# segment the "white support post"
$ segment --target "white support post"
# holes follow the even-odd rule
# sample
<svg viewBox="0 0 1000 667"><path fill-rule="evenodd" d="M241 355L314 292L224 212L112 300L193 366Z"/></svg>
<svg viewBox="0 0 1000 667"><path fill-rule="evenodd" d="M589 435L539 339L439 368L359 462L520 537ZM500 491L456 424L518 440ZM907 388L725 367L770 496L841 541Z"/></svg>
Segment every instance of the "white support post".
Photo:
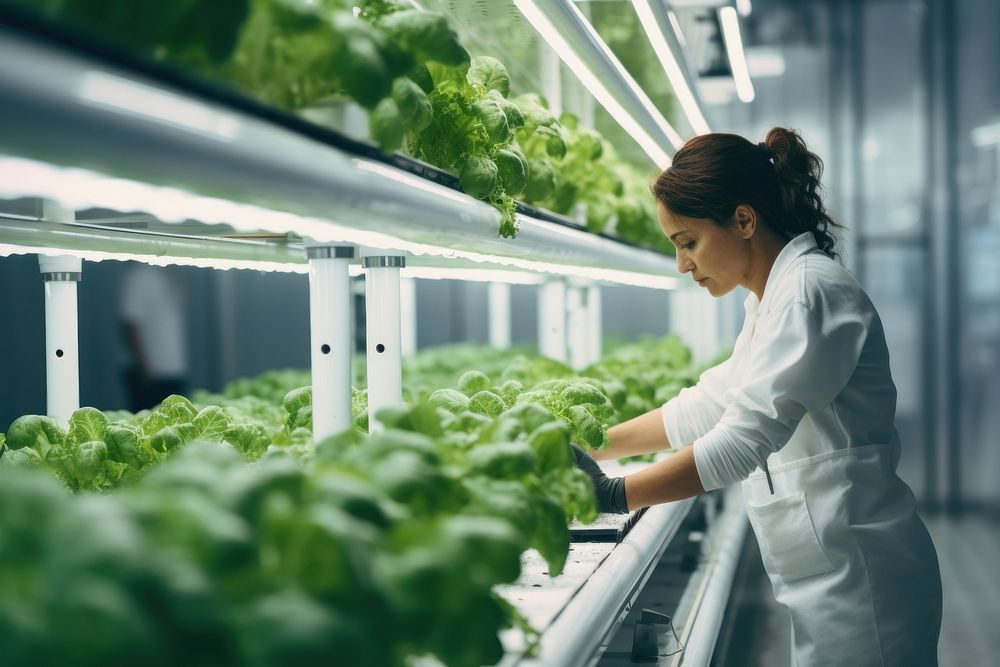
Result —
<svg viewBox="0 0 1000 667"><path fill-rule="evenodd" d="M401 339L400 348L402 357L409 357L415 355L417 348L417 323L416 300L416 279L408 277L400 277Z"/></svg>
<svg viewBox="0 0 1000 667"><path fill-rule="evenodd" d="M589 364L589 327L590 323L587 316L586 305L584 301L584 288L575 285L567 287L567 306L568 336L570 359L570 366L576 371L580 371Z"/></svg>
<svg viewBox="0 0 1000 667"><path fill-rule="evenodd" d="M539 349L541 355L565 363L567 359L566 330L566 284L560 280L552 280L543 284L539 289L538 310L538 327Z"/></svg>
<svg viewBox="0 0 1000 667"><path fill-rule="evenodd" d="M78 313L77 283L82 279L82 261L79 257L59 256L54 257L39 255L39 265L45 287L45 351L47 414L65 428L72 413L80 407L79 390Z"/></svg>
<svg viewBox="0 0 1000 667"><path fill-rule="evenodd" d="M363 257L363 266L366 271L366 308L367 374L369 417L369 431L373 433L382 429L373 416L381 407L402 404L400 296L400 269L405 267L405 256L392 251L374 250L371 255Z"/></svg>
<svg viewBox="0 0 1000 667"><path fill-rule="evenodd" d="M587 288L587 302L586 306L588 323L588 356L590 365L600 361L603 352L602 347L602 330L603 326L602 313L601 288L597 285L592 285Z"/></svg>
<svg viewBox="0 0 1000 667"><path fill-rule="evenodd" d="M548 104L548 108L554 117L558 118L563 110L561 72L561 61L557 53L543 40L539 40L539 47L542 93Z"/></svg>
<svg viewBox="0 0 1000 667"><path fill-rule="evenodd" d="M508 349L511 344L511 287L508 283L490 282L488 288L489 330L489 344L496 349Z"/></svg>
<svg viewBox="0 0 1000 667"><path fill-rule="evenodd" d="M306 250L309 261L311 364L313 412L313 437L317 442L333 434L349 429L352 423L351 404L351 297L349 273L349 263L356 253L353 245L308 246Z"/></svg>
<svg viewBox="0 0 1000 667"><path fill-rule="evenodd" d="M670 329L681 337L682 341L691 348L693 361L698 364L711 360L721 349L719 310L719 305L705 291L695 288L686 288L670 291Z"/></svg>

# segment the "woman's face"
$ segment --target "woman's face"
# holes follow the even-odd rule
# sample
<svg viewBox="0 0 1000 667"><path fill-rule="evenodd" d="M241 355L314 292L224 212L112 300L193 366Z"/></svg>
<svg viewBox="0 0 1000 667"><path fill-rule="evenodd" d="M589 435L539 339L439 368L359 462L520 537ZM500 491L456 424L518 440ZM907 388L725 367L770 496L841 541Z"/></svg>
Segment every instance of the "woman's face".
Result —
<svg viewBox="0 0 1000 667"><path fill-rule="evenodd" d="M658 203L658 219L662 230L675 247L678 272L690 273L699 286L706 288L713 297L721 297L746 281L749 275L751 254L745 227L739 224L722 227L707 219L692 218L675 213L662 204Z"/></svg>

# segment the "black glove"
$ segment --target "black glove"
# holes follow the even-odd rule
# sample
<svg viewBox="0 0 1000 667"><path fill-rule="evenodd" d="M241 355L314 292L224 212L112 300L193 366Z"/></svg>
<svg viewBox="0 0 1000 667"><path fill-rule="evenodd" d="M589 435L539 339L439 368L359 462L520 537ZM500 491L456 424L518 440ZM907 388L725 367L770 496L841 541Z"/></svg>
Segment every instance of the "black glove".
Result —
<svg viewBox="0 0 1000 667"><path fill-rule="evenodd" d="M608 477L602 470L596 461L582 448L575 444L571 444L575 458L576 466L590 476L594 486L599 513L629 513L626 497L624 477Z"/></svg>

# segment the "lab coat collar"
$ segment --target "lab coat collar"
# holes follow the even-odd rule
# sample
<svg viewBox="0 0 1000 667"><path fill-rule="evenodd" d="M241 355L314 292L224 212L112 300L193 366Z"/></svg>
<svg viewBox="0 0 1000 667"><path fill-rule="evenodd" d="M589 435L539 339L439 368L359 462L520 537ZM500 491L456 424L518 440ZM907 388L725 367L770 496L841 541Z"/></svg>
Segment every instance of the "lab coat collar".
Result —
<svg viewBox="0 0 1000 667"><path fill-rule="evenodd" d="M773 287L781 278L784 273L796 258L818 249L814 234L810 232L805 232L792 238L779 253L769 273L765 288L764 298L760 303L752 291L748 293L744 303L746 314L751 315L757 312L762 304L769 302L768 296L775 291Z"/></svg>

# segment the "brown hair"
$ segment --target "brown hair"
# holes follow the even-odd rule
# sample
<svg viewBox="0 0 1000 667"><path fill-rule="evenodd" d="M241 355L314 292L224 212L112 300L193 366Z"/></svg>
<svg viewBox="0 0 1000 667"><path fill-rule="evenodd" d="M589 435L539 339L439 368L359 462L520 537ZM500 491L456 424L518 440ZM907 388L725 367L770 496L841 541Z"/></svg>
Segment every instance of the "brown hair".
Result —
<svg viewBox="0 0 1000 667"><path fill-rule="evenodd" d="M697 136L687 141L675 155L672 164L655 179L651 189L655 198L671 211L688 217L709 219L722 227L730 224L738 204L750 205L768 226L786 237L812 231L819 248L833 259L836 240L830 229L841 227L826 212L819 193L823 164L817 155L809 151L797 131L776 127L769 131L764 142L755 144L736 134L714 133Z"/></svg>

